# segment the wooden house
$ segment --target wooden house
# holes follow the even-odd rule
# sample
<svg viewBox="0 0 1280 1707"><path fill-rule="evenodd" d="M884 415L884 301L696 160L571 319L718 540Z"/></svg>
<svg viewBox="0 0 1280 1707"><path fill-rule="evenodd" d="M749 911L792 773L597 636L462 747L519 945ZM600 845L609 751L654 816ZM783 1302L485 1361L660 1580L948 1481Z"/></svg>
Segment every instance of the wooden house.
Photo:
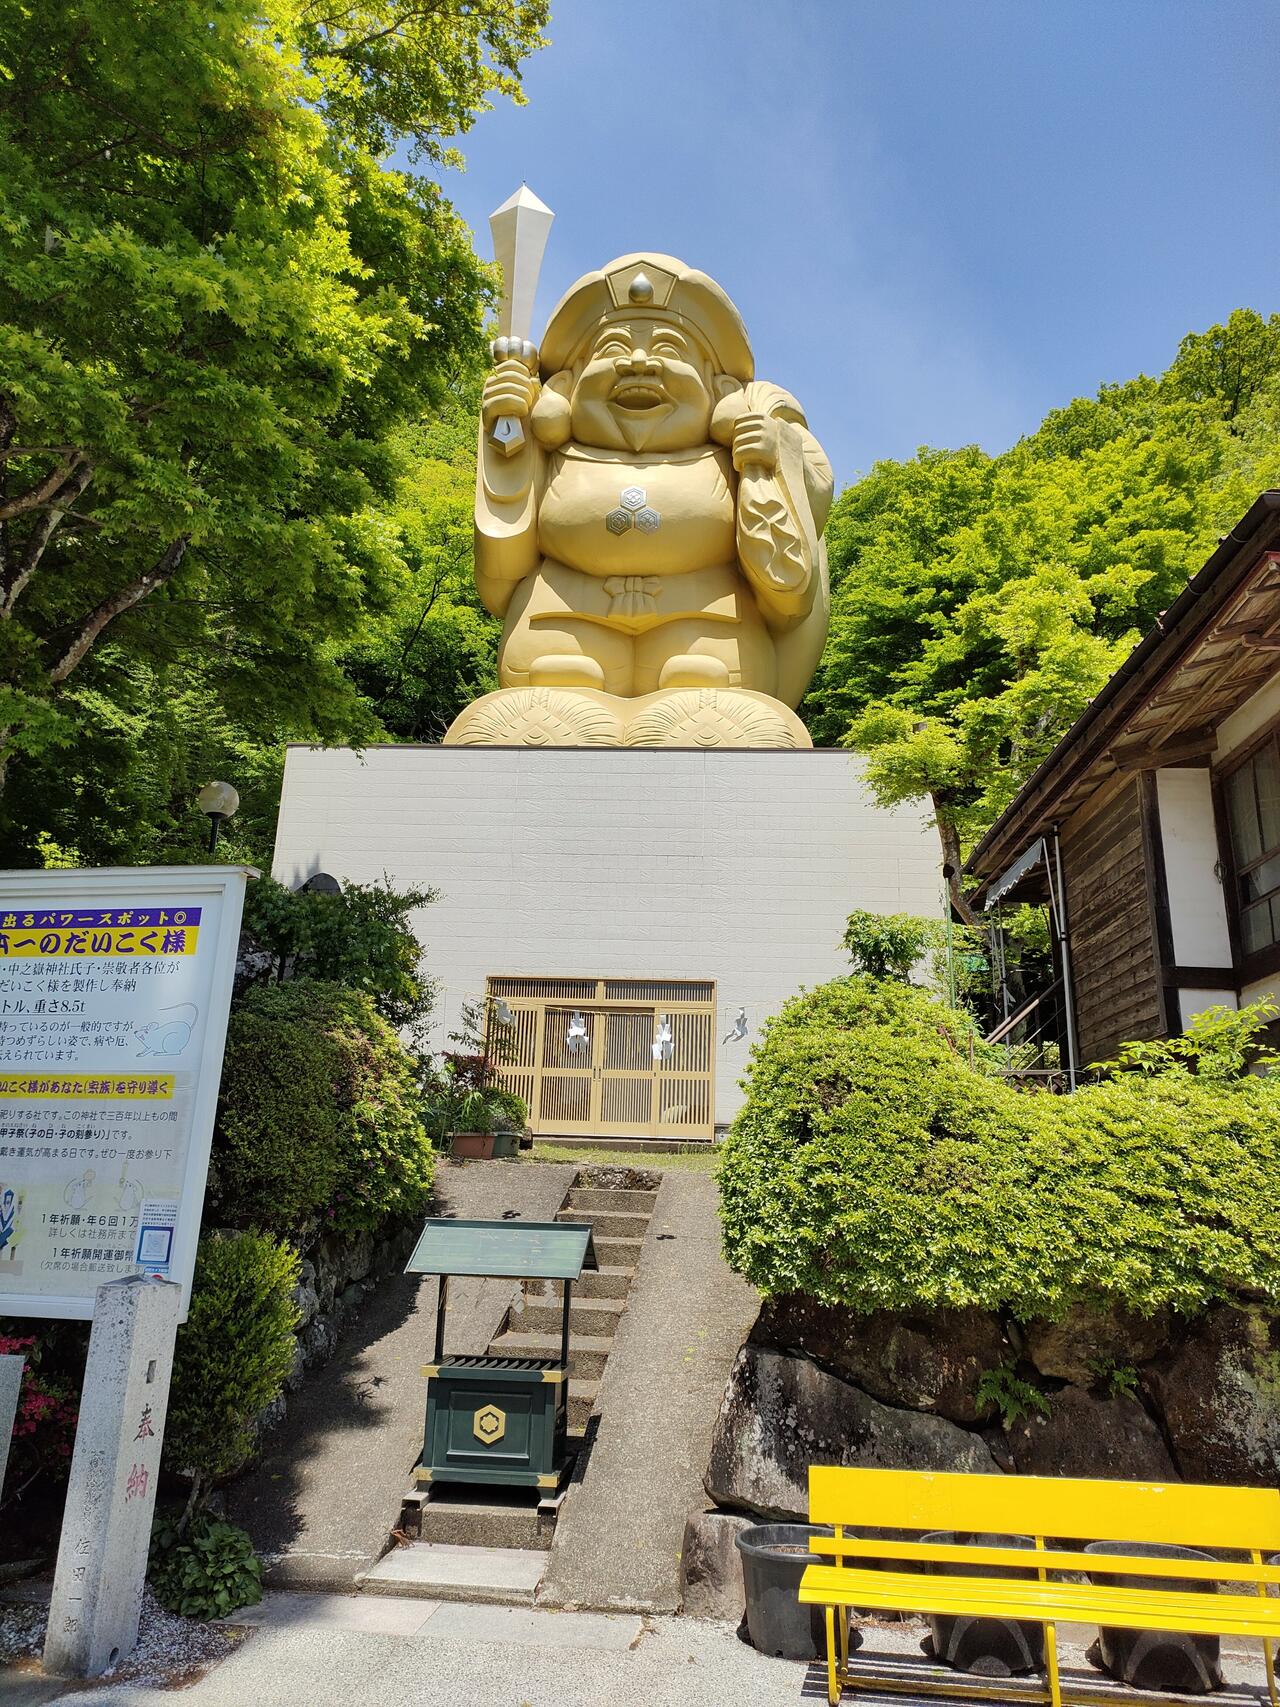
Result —
<svg viewBox="0 0 1280 1707"><path fill-rule="evenodd" d="M1110 1057L1125 1040L1175 1035L1198 1012L1217 1003L1236 1007L1280 988L1280 491L1267 491L1258 499L1031 777L977 847L966 867L979 906L1032 898L1050 902L1070 1083L1091 1062ZM997 1030L1011 1037L1044 995L1030 999Z"/></svg>

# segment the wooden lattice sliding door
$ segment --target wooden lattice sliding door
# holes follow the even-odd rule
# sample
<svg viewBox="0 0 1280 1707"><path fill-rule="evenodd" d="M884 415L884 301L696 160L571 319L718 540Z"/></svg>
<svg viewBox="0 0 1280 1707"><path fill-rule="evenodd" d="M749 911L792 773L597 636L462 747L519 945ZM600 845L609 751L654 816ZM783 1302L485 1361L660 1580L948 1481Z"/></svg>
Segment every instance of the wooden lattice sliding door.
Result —
<svg viewBox="0 0 1280 1707"><path fill-rule="evenodd" d="M494 976L487 983L499 1079L526 1101L535 1135L659 1137L694 1140L714 1137L714 1078L715 992L714 983ZM655 1060L654 1046L665 1026L670 1032L669 1044ZM499 1027L494 1018L500 1000L511 1018Z"/></svg>

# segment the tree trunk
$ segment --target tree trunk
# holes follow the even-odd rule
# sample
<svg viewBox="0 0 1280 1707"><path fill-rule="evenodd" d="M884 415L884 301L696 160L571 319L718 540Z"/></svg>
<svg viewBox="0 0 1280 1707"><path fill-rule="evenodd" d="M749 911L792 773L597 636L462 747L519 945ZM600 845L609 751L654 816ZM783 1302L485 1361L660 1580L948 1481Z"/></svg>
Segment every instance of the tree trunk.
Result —
<svg viewBox="0 0 1280 1707"><path fill-rule="evenodd" d="M985 938L989 929L987 921L973 910L963 890L963 863L958 830L935 794L932 798L935 821L942 849L944 875L952 908L965 925L979 932Z"/></svg>

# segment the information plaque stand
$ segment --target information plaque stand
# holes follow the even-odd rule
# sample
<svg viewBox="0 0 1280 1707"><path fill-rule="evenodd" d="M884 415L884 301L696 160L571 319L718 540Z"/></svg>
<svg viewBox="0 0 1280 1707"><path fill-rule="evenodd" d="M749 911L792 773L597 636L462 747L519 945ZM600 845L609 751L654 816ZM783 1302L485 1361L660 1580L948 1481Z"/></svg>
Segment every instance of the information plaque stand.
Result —
<svg viewBox="0 0 1280 1707"><path fill-rule="evenodd" d="M452 1482L550 1491L558 1487L567 1466L566 1443L571 1288L584 1269L597 1269L591 1226L583 1224L428 1219L404 1272L439 1276L434 1358L422 1371L428 1382L423 1452L413 1477L420 1488ZM562 1334L559 1358L511 1358L489 1354L444 1356L448 1280L454 1276L559 1280L563 1290Z"/></svg>

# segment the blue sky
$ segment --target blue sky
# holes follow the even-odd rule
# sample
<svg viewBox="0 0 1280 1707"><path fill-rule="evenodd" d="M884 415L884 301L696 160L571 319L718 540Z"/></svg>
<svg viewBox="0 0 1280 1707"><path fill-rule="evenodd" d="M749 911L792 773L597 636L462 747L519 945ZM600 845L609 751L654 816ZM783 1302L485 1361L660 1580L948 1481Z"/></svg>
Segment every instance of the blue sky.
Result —
<svg viewBox="0 0 1280 1707"><path fill-rule="evenodd" d="M648 247L673 253L715 275L739 304L753 341L758 371L798 395L845 485L880 456L908 457L919 444L1006 447L1056 406L1107 381L1166 367L1183 333L1221 321L1235 306L1280 310L1280 94L1280 6L1269 0L648 0L553 0L552 45L527 66L528 107L487 113L461 142L468 166L445 185L489 256L488 214L524 179L555 211L534 332L569 282L618 254Z"/></svg>

